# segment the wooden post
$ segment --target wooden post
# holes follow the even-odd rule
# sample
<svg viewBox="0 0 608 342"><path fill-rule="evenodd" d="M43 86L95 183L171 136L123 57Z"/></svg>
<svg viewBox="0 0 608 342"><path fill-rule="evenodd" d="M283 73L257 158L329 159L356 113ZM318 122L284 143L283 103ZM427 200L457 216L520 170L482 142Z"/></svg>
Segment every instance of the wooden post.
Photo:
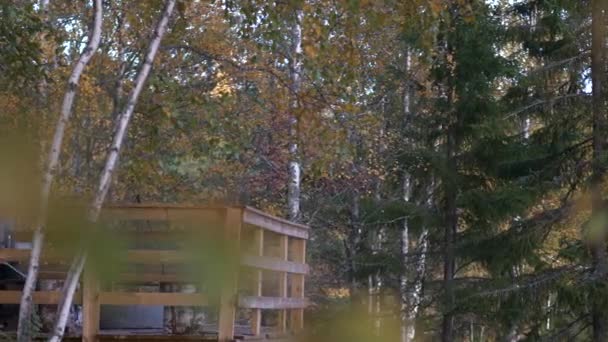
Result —
<svg viewBox="0 0 608 342"><path fill-rule="evenodd" d="M226 266L233 268L226 277L225 282L222 286L220 301L218 329L218 341L223 342L232 341L234 337L234 330L236 309L238 272L238 264ZM226 246L230 247L227 253L238 253L242 220L242 209L227 208L225 213L224 226L224 236L226 240Z"/></svg>
<svg viewBox="0 0 608 342"><path fill-rule="evenodd" d="M251 331L254 336L259 336L262 332L262 309L252 309L251 318ZM255 250L255 254L260 256L264 256L264 230L260 228L256 228L254 237L253 242ZM253 281L253 296L262 296L262 287L263 281L262 276L263 272L259 269L256 269Z"/></svg>
<svg viewBox="0 0 608 342"><path fill-rule="evenodd" d="M294 239L293 242L292 248L293 262L306 263L306 240L302 239ZM304 298L304 290L305 278L303 274L292 274L291 283L291 296L295 298ZM304 309L291 309L291 330L294 332L299 332L303 330L304 324L303 313L304 315Z"/></svg>
<svg viewBox="0 0 608 342"><path fill-rule="evenodd" d="M92 271L90 267L83 273L83 318L82 341L85 342L96 342L99 331L100 309L100 285L93 271Z"/></svg>
<svg viewBox="0 0 608 342"><path fill-rule="evenodd" d="M279 257L284 260L288 261L289 241L287 235L281 235L279 238ZM279 279L279 297L287 297L288 272L280 272ZM287 310L283 309L279 313L279 331L283 332L287 332Z"/></svg>

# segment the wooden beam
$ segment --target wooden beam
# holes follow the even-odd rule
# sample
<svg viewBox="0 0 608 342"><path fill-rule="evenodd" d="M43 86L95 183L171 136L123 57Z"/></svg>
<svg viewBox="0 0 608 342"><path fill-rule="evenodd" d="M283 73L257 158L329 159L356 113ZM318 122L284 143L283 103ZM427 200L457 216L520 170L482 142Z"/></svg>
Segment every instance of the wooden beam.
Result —
<svg viewBox="0 0 608 342"><path fill-rule="evenodd" d="M213 334L203 335L195 334L197 335L183 335L151 334L147 332L143 334L137 334L137 332L121 330L110 330L108 331L102 331L99 336L99 340L102 342L112 341L131 342L154 342L169 341L182 342L186 341L205 342L217 342L217 336ZM79 341L75 338L65 337L64 341ZM278 340L272 340L275 342L281 342Z"/></svg>
<svg viewBox="0 0 608 342"><path fill-rule="evenodd" d="M100 292L99 297L100 303L106 305L159 305L182 306L205 306L208 304L208 300L205 295L198 293L173 293L135 292Z"/></svg>
<svg viewBox="0 0 608 342"><path fill-rule="evenodd" d="M264 230L260 228L257 228L254 233L254 246L256 253L258 257L262 257L264 253ZM260 309L253 309L252 312L251 323L251 327L253 335L257 336L261 335L261 325L262 313ZM261 269L256 269L254 275L253 292L254 296L262 296L263 280L263 273Z"/></svg>
<svg viewBox="0 0 608 342"><path fill-rule="evenodd" d="M279 237L279 258L283 260L283 262L288 262L289 248L289 239L287 235L283 235ZM279 276L279 282L278 286L279 292L279 297L287 298L288 274L287 272L281 272ZM287 311L283 309L279 313L279 332L287 332Z"/></svg>
<svg viewBox="0 0 608 342"><path fill-rule="evenodd" d="M285 260L274 257L258 256L243 256L241 260L241 264L245 266L266 270L281 272L284 272L300 274L308 274L309 270L309 266L305 264Z"/></svg>
<svg viewBox="0 0 608 342"><path fill-rule="evenodd" d="M125 273L118 275L116 279L111 279L117 283L157 283L161 282L174 283L192 283L201 280L187 274L167 273L158 273L148 272L146 273ZM43 271L39 272L39 279L66 279L67 271L64 270L60 271Z"/></svg>
<svg viewBox="0 0 608 342"><path fill-rule="evenodd" d="M168 211L168 219L171 221L183 221L191 223L196 223L196 229L206 229L202 224L207 225L215 225L215 228L221 228L223 223L224 216L227 209L223 208L219 209L202 209L194 208L196 209L184 208L170 208Z"/></svg>
<svg viewBox="0 0 608 342"><path fill-rule="evenodd" d="M168 229L160 230L162 229L148 230L138 230L132 227L127 227L125 228L112 229L107 233L114 234L120 234L119 241L135 241L140 242L144 241L157 242L159 241L171 243L176 242L187 241L198 233L187 229L174 229L170 230ZM33 230L18 230L13 233L14 241L31 241L33 234ZM54 232L52 231L47 231L45 236L53 236Z"/></svg>
<svg viewBox="0 0 608 342"><path fill-rule="evenodd" d="M204 210L217 209L221 210L230 208L237 209L242 209L242 206L215 205L205 205L186 203L168 203L148 202L143 203L109 203L103 206L103 210L120 209L153 209L157 208L166 209L195 209Z"/></svg>
<svg viewBox="0 0 608 342"><path fill-rule="evenodd" d="M145 273L124 273L118 276L115 282L120 283L122 282L127 283L194 283L199 282L200 278L192 275L173 273L159 273L147 272Z"/></svg>
<svg viewBox="0 0 608 342"><path fill-rule="evenodd" d="M158 207L106 207L102 209L101 216L101 220L137 220L160 221L168 221L168 212L166 208Z"/></svg>
<svg viewBox="0 0 608 342"><path fill-rule="evenodd" d="M184 252L176 250L128 250L127 253L127 260L130 262L146 264L175 264L184 262L188 260L188 256Z"/></svg>
<svg viewBox="0 0 608 342"><path fill-rule="evenodd" d="M4 248L0 248L0 260L10 262L25 262L29 261L30 251L29 249ZM47 250L43 250L42 257L42 263L54 261L61 261L59 260L69 261L70 257L61 257L58 253L49 251Z"/></svg>
<svg viewBox="0 0 608 342"><path fill-rule="evenodd" d="M100 286L95 275L89 267L85 269L83 276L83 317L82 336L83 342L96 342L99 331L100 317Z"/></svg>
<svg viewBox="0 0 608 342"><path fill-rule="evenodd" d="M291 274L291 298L304 298L304 292L305 278L303 274ZM292 242L292 257L294 261L304 263L306 262L306 240L294 239ZM294 332L299 332L303 330L304 326L304 312L302 308L291 310L291 330Z"/></svg>
<svg viewBox="0 0 608 342"><path fill-rule="evenodd" d="M238 304L240 308L274 309L291 309L304 308L308 306L308 300L305 298L283 298L279 297L245 296L240 296L239 299Z"/></svg>
<svg viewBox="0 0 608 342"><path fill-rule="evenodd" d="M33 294L33 302L36 304L50 304L48 305L56 304L60 301L61 295L61 291L35 291ZM20 304L21 297L22 293L21 291L0 291L0 304ZM82 304L82 296L80 292L76 292L74 296L74 304Z"/></svg>
<svg viewBox="0 0 608 342"><path fill-rule="evenodd" d="M157 293L135 292L98 292L98 304L111 305L161 305L184 306L204 306L208 304L208 300L206 296L198 293ZM60 301L61 291L36 291L33 296L35 304L56 304ZM21 291L0 291L0 304L19 304L21 297ZM75 296L75 304L82 304L82 294L78 291Z"/></svg>
<svg viewBox="0 0 608 342"><path fill-rule="evenodd" d="M265 213L253 208L247 207L244 209L243 220L244 223L253 225L283 235L304 239L308 239L309 235L309 229L307 226L294 223Z"/></svg>
<svg viewBox="0 0 608 342"><path fill-rule="evenodd" d="M220 297L220 307L218 321L218 341L223 342L232 341L234 337L234 332L236 309L236 298L238 286L238 265L226 265L228 269L225 279L222 279L222 289ZM242 209L227 209L225 213L224 228L227 252L235 254L239 251L240 238L243 213Z"/></svg>
<svg viewBox="0 0 608 342"><path fill-rule="evenodd" d="M127 253L127 260L131 262L152 264L167 263L180 263L188 260L188 257L182 252L175 250L129 250ZM0 248L0 260L5 261L25 262L29 260L30 250L28 249ZM43 251L42 259L43 263L58 262L64 261L68 262L70 257L51 251Z"/></svg>
<svg viewBox="0 0 608 342"><path fill-rule="evenodd" d="M174 204L129 204L127 205L115 205L105 206L102 211L102 218L106 219L123 220L141 220L158 221L181 220L203 221L208 222L215 222L221 224L224 211L229 207L217 206L176 205Z"/></svg>
<svg viewBox="0 0 608 342"><path fill-rule="evenodd" d="M186 262L189 260L188 254L177 250L130 250L126 252L128 262L147 264L176 264ZM244 256L241 260L242 265L257 268L274 271L301 274L307 274L309 271L309 266L305 264L296 262L288 261L273 257L257 256ZM25 262L29 260L30 249L0 248L0 260L5 261ZM42 261L46 263L64 261L69 261L69 258L62 256L57 253L43 251Z"/></svg>

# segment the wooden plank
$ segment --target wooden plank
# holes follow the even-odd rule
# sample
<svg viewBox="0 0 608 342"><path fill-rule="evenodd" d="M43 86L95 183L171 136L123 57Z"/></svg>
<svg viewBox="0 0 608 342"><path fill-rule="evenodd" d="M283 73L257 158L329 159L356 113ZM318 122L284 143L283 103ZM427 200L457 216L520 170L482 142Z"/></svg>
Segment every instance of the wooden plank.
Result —
<svg viewBox="0 0 608 342"><path fill-rule="evenodd" d="M131 227L127 227L123 229L113 229L108 231L109 234L121 234L118 238L122 241L155 242L159 241L174 242L187 241L198 232L186 229L160 230L162 229L148 230L137 230ZM33 234L33 230L18 230L13 233L14 241L31 241ZM47 232L47 236L51 236L55 233L51 231L52 232Z"/></svg>
<svg viewBox="0 0 608 342"><path fill-rule="evenodd" d="M182 306L206 306L208 303L208 299L205 295L198 293L174 293L134 292L101 292L99 295L100 304L111 305L159 305Z"/></svg>
<svg viewBox="0 0 608 342"><path fill-rule="evenodd" d="M234 332L236 309L236 302L238 274L238 265L227 265L229 268L234 267L234 269L227 271L226 279L223 279L222 289L220 297L220 307L218 321L218 341L223 342L232 341L234 337ZM242 209L228 209L225 213L224 230L228 253L238 253L239 249L240 238L243 213Z"/></svg>
<svg viewBox="0 0 608 342"><path fill-rule="evenodd" d="M190 259L186 253L176 250L130 250L126 252L128 262L147 264L176 264L186 262ZM274 271L301 274L308 274L310 267L306 264L288 261L273 257L257 256L243 256L240 263L245 266ZM0 260L5 261L29 261L30 250L20 249L2 248L0 251ZM61 257L59 254L45 251L42 258L44 262L56 262L64 260L69 262L69 258Z"/></svg>
<svg viewBox="0 0 608 342"><path fill-rule="evenodd" d="M35 304L56 304L60 301L61 295L61 291L35 291L33 294L33 300ZM0 291L0 304L20 304L21 297L22 293L21 291ZM82 296L80 292L76 292L74 296L74 304L82 304Z"/></svg>
<svg viewBox="0 0 608 342"><path fill-rule="evenodd" d="M244 308L273 309L291 309L304 308L308 306L308 300L305 298L294 298L290 297L286 298L276 297L248 296L240 296L239 299L238 304L240 308Z"/></svg>
<svg viewBox="0 0 608 342"><path fill-rule="evenodd" d="M82 336L83 342L93 342L97 341L97 334L99 333L100 315L100 287L95 275L88 267L83 274L83 317Z"/></svg>
<svg viewBox="0 0 608 342"><path fill-rule="evenodd" d="M243 223L250 224L283 235L285 235L297 238L308 239L309 235L309 228L306 226L294 223L262 212L256 209L246 207L243 216Z"/></svg>
<svg viewBox="0 0 608 342"><path fill-rule="evenodd" d="M157 283L161 282L176 283L191 283L199 281L196 277L184 274L170 273L157 273L150 272L146 273L125 273L118 275L114 282L121 283ZM64 270L60 271L40 271L38 279L66 279L67 271Z"/></svg>
<svg viewBox="0 0 608 342"><path fill-rule="evenodd" d="M200 223L204 223L206 225L217 225L217 228L221 228L223 223L224 216L227 209L223 208L219 209L209 209L187 208L168 208L168 219L171 221L183 221L197 223L197 229L202 228Z"/></svg>
<svg viewBox="0 0 608 342"><path fill-rule="evenodd" d="M156 208L167 209L199 209L203 210L214 209L226 209L230 208L237 209L243 209L243 206L236 206L216 204L205 205L188 203L169 203L147 202L142 203L109 203L104 205L103 210L114 209L131 209L135 208L152 209Z"/></svg>
<svg viewBox="0 0 608 342"><path fill-rule="evenodd" d="M283 260L284 262L288 262L289 248L289 240L288 236L284 235L279 237L279 258ZM281 272L279 276L279 282L278 287L279 293L279 297L286 298L287 296L288 276L288 272ZM287 311L283 309L279 313L279 328L278 326L280 332L287 332Z"/></svg>
<svg viewBox="0 0 608 342"><path fill-rule="evenodd" d="M124 273L119 275L115 282L120 283L122 282L127 283L161 283L159 282L168 283L195 283L200 281L200 278L196 277L196 275L176 273L161 273L147 272L145 273Z"/></svg>
<svg viewBox="0 0 608 342"><path fill-rule="evenodd" d="M304 298L304 292L305 278L303 274L291 274L291 298ZM306 262L306 240L294 239L292 242L292 257L294 261L304 263ZM296 333L302 331L304 327L304 312L302 308L297 309L292 309L290 313L291 315L291 330Z"/></svg>
<svg viewBox="0 0 608 342"><path fill-rule="evenodd" d="M251 207L247 206L244 208L245 212L255 213L265 217L276 222L278 222L300 229L307 230L311 229L309 227L303 224L296 223L283 218L277 217L270 214L264 212L258 209Z"/></svg>
<svg viewBox="0 0 608 342"><path fill-rule="evenodd" d="M202 342L204 341L217 342L217 337L215 334L203 335L164 335L152 334L146 331L144 334L138 335L133 332L120 330L118 331L108 331L110 332L103 331L98 337L101 342L110 341L120 341L124 342L128 341L137 342L148 342L171 341L181 342L190 341ZM63 339L65 341L73 341L68 338ZM278 340L273 342L279 342Z"/></svg>
<svg viewBox="0 0 608 342"><path fill-rule="evenodd" d="M178 219L193 219L197 220L204 219L217 219L221 220L223 217L223 212L227 209L232 207L218 205L212 206L181 204L147 203L133 204L113 205L104 206L102 213L102 218L129 220L148 220L152 221L156 220L164 221ZM235 209L243 209L241 208L235 207Z"/></svg>
<svg viewBox="0 0 608 342"><path fill-rule="evenodd" d="M30 251L29 249L4 248L0 248L0 260L10 262L18 262L29 261ZM62 260L66 260L69 258L61 257L56 253L50 252L47 250L43 250L42 257L42 263L53 261Z"/></svg>
<svg viewBox="0 0 608 342"><path fill-rule="evenodd" d="M101 220L137 220L160 221L168 221L168 209L161 207L103 207L101 214Z"/></svg>
<svg viewBox="0 0 608 342"><path fill-rule="evenodd" d="M261 325L262 313L260 309L252 309L251 325L252 333L255 337L261 335ZM263 256L264 252L264 230L260 228L257 228L254 233L254 246L257 256ZM253 288L253 292L254 296L262 296L263 278L263 271L259 269L254 271L255 272L254 279Z"/></svg>
<svg viewBox="0 0 608 342"><path fill-rule="evenodd" d="M180 263L188 260L187 256L182 252L175 250L130 250L126 252L128 261L138 263L147 263L151 264L166 263ZM30 250L28 249L0 248L0 260L5 261L25 262L29 260ZM69 261L71 259L56 252L48 251L43 251L42 259L44 263L65 261Z"/></svg>
<svg viewBox="0 0 608 342"><path fill-rule="evenodd" d="M127 260L130 262L148 264L173 264L185 262L189 259L183 252L176 250L145 250L129 250L127 253Z"/></svg>
<svg viewBox="0 0 608 342"><path fill-rule="evenodd" d="M299 274L308 274L309 270L309 266L306 264L283 260L275 257L259 256L250 256L243 256L241 260L241 264L245 266L266 270L281 272L285 272Z"/></svg>

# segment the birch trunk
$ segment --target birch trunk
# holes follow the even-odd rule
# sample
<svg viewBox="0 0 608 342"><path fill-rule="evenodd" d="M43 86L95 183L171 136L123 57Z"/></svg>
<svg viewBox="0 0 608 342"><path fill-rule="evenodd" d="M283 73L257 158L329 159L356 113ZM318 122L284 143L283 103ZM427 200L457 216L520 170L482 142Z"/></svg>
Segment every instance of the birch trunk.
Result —
<svg viewBox="0 0 608 342"><path fill-rule="evenodd" d="M298 96L301 85L302 61L302 33L303 9L296 9L295 14L295 22L292 28L292 46L290 66L290 76L292 89L292 99L290 103L289 134L290 138L289 149L290 158L289 167L288 202L289 220L296 221L300 218L301 167L298 148L298 116L297 111L299 107L298 100Z"/></svg>
<svg viewBox="0 0 608 342"><path fill-rule="evenodd" d="M409 309L409 279L407 270L410 241L409 240L409 221L406 216L403 223L401 233L401 238L400 242L401 246L401 253L402 273L400 276L400 291L401 327L401 342L411 342L415 333L415 328L410 320ZM406 173L404 177L403 184L404 200L407 204L410 200L412 187L411 186L411 182L410 175Z"/></svg>
<svg viewBox="0 0 608 342"><path fill-rule="evenodd" d="M402 313L402 341L407 342L414 341L416 334L416 320L419 314L422 301L422 293L424 280L426 276L426 255L428 251L428 227L422 227L422 230L416 242L416 247L414 260L414 274L412 281L408 282L406 273L401 280L402 291L402 309L405 309ZM434 202L432 195L428 196L427 203L428 208L432 208ZM408 264L412 263L406 253L405 259ZM433 182L429 187L429 193L433 188Z"/></svg>
<svg viewBox="0 0 608 342"><path fill-rule="evenodd" d="M359 280L357 277L357 270L356 259L361 241L361 230L359 222L360 217L359 212L359 194L354 192L351 205L351 222L346 244L346 251L348 267L348 274L351 297L357 301L365 299L360 297L359 288L360 290Z"/></svg>
<svg viewBox="0 0 608 342"><path fill-rule="evenodd" d="M63 100L59 117L49 153L41 189L41 203L32 242L32 248L29 263L27 276L20 303L17 337L18 341L30 341L31 335L32 295L36 285L40 262L40 257L44 240L44 233L43 228L46 223L48 204L51 188L57 167L66 128L72 113L72 109L80 77L99 45L102 27L102 0L94 0L94 17L93 30L87 45L80 56L68 80L68 85Z"/></svg>
<svg viewBox="0 0 608 342"><path fill-rule="evenodd" d="M40 319L41 327L41 331L51 331L54 320L55 306L51 305L38 305L38 315ZM50 108L50 103L48 93L48 84L46 79L44 76L38 85L40 108ZM48 119L48 114L45 110L41 110L41 121L42 123L40 131L40 151L47 151L47 145L44 126ZM44 0L39 2L39 10L45 23L50 27L52 27L52 23L49 17L49 0ZM44 291L55 290L59 285L57 280L43 280L38 281L39 288ZM50 71L56 67L56 57L53 57L52 62L45 58L44 63L47 64L46 69ZM41 153L40 160L40 167L44 170L46 166L48 156Z"/></svg>
<svg viewBox="0 0 608 342"><path fill-rule="evenodd" d="M400 276L401 324L401 342L409 342L414 340L416 331L415 324L419 311L422 293L422 285L425 277L426 269L426 255L428 247L428 229L424 226L415 244L418 256L414 259L410 255L411 243L409 222L407 216L403 223L401 233L401 262L403 266L403 270ZM409 78L412 60L409 49L406 49L405 56L406 83L404 91L404 97L403 101L404 111L404 120L406 128L411 119L412 115L412 91ZM414 181L411 175L405 172L403 180L403 198L405 203L409 203L412 199L413 185ZM433 184L429 184L429 191L426 204L430 208L433 204L433 199L432 194ZM414 265L414 272L410 272L410 264ZM405 139L405 144L411 144L410 139Z"/></svg>
<svg viewBox="0 0 608 342"><path fill-rule="evenodd" d="M382 308L382 295L383 279L382 274L379 270L368 276L368 313L372 319L374 335L381 336L382 322L381 312ZM382 249L385 238L384 239L385 233L384 228L380 228L376 236L376 240L372 242L371 249L372 247L372 254L377 255Z"/></svg>
<svg viewBox="0 0 608 342"><path fill-rule="evenodd" d="M120 114L116 131L109 151L96 194L89 210L89 221L94 223L98 220L101 209L111 183L112 176L117 165L118 158L136 103L151 69L154 59L166 30L172 12L175 5L175 0L167 0L155 30L143 63L135 79L135 86L131 91L124 109ZM62 296L57 313L58 317L49 342L58 342L62 340L70 308L72 304L75 291L87 257L86 250L82 250L76 257L70 268L62 290Z"/></svg>
<svg viewBox="0 0 608 342"><path fill-rule="evenodd" d="M410 240L409 223L408 217L404 217L401 233L401 252L402 274L400 275L401 323L401 342L408 342L412 340L415 333L414 323L410 320L409 307L409 281L408 272ZM403 102L404 118L404 127L407 128L411 115L411 92L409 79L411 64L410 50L406 47L405 54L405 72L406 76ZM404 171L403 184L403 199L406 204L410 202L412 191L412 176L406 171ZM409 144L409 139L405 138L405 143Z"/></svg>

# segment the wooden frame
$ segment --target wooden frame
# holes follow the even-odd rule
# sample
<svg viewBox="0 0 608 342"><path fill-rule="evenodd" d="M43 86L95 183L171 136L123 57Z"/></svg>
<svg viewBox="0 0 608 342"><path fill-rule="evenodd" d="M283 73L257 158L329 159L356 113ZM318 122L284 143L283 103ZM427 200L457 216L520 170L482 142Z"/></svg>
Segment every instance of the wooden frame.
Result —
<svg viewBox="0 0 608 342"><path fill-rule="evenodd" d="M175 228L186 226L191 230L213 228L222 228L229 254L238 255L248 246L242 245L242 229L253 229L252 252L236 260L238 265L228 265L229 271L225 273L219 303L218 341L233 341L234 333L235 315L237 308L251 309L251 328L253 335L261 336L262 310L280 310L278 330L285 333L289 328L294 333L303 329L303 310L308 304L304 294L304 280L310 269L305 261L306 241L309 236L309 228L268 214L250 207L239 207L147 204L107 205L102 212L102 218L120 221L166 221L171 222L167 231L136 232L133 236L140 238L169 239L183 239L185 229ZM83 305L84 322L82 340L89 342L97 341L99 334L100 305L145 305L206 306L209 299L202 293L156 293L103 291L91 268L87 264L82 281L82 291L75 294L75 303ZM188 256L179 250L157 250L131 249L125 253L127 262L142 264L171 264L180 265L188 261ZM40 279L64 279L69 261L69 256L45 250L42 257ZM170 274L153 272L121 274L120 282L194 282L192 278L178 273ZM237 296L240 265L253 270L252 296ZM278 297L262 297L263 271L276 273L280 278L277 285ZM0 261L27 262L31 253L28 249L0 249ZM58 304L61 295L60 291L36 291L33 296L35 304ZM278 255L265 255L264 237L266 232L278 235L279 247ZM0 291L0 304L19 304L21 291ZM24 239L29 238L31 231L21 230L14 235ZM59 264L50 271L48 264ZM182 226L172 224L182 222Z"/></svg>
<svg viewBox="0 0 608 342"><path fill-rule="evenodd" d="M304 274L292 274L291 285L291 297L299 299L304 299L304 292L305 278ZM304 306L291 311L291 329L295 332L299 332L303 330L304 326ZM295 240L293 243L293 259L300 263L305 264L306 260L306 240Z"/></svg>
<svg viewBox="0 0 608 342"><path fill-rule="evenodd" d="M262 312L260 308L253 308L250 322L253 335L258 336L261 334ZM254 240L253 242L254 248L258 257L263 257L264 251L264 230L257 228L254 233ZM263 280L263 271L259 267L255 271L254 281L253 286L253 292L254 296L262 296ZM244 307L240 303L239 299L239 307ZM243 260L244 265L246 260ZM250 263L248 266L252 266Z"/></svg>

